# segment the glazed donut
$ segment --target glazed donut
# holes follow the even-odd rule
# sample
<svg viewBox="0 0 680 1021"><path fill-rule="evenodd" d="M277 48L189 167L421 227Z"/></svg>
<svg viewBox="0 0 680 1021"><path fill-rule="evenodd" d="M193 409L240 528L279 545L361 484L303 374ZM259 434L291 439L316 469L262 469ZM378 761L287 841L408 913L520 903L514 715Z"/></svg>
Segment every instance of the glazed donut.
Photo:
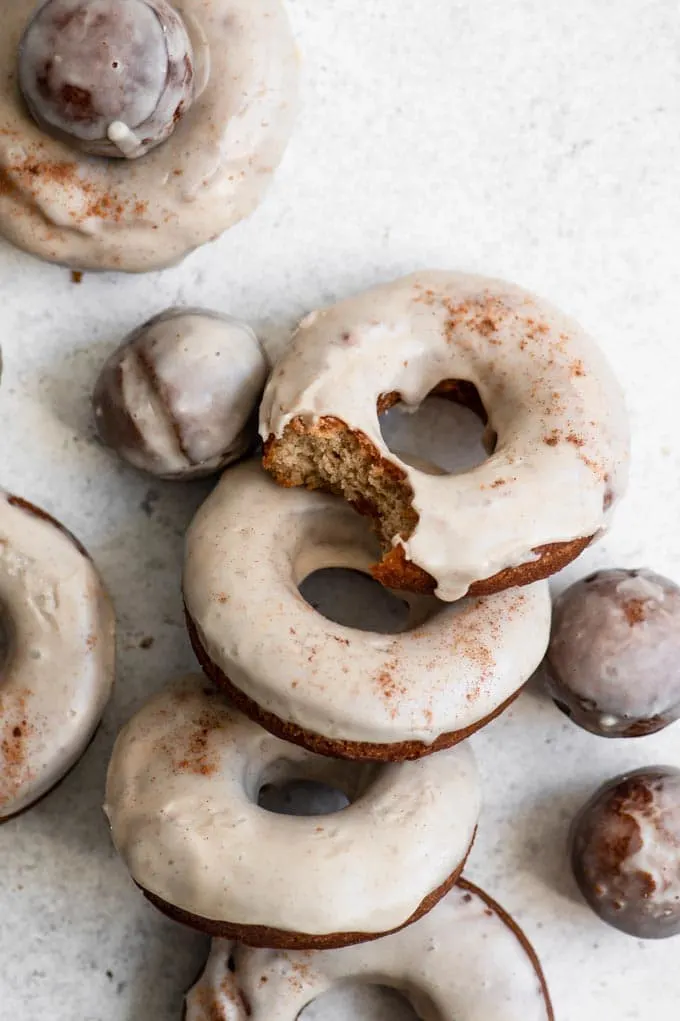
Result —
<svg viewBox="0 0 680 1021"><path fill-rule="evenodd" d="M384 554L373 575L387 586L437 594L444 601L494 592L547 577L573 559L605 526L612 508L625 489L628 457L628 430L621 391L596 347L577 325L547 303L512 284L457 272L421 272L314 313L304 320L269 381L262 404L260 424L265 446L265 465L280 485L325 489L341 495L374 520ZM475 469L452 477L416 469L389 450L381 435L379 414L400 400L413 410L430 394L441 394L473 408L487 424L486 444L490 457Z"/></svg>
<svg viewBox="0 0 680 1021"><path fill-rule="evenodd" d="M53 518L22 499L0 493L0 821L29 807L59 782L83 754L98 725L112 687L114 668L114 616L112 606L93 564L80 544Z"/></svg>
<svg viewBox="0 0 680 1021"><path fill-rule="evenodd" d="M171 917L210 934L238 939L249 944L293 948L332 947L370 940L413 921L432 907L457 879L474 838L480 801L477 773L471 751L465 745L414 764L363 766L315 756L269 735L237 711L199 675L179 681L149 701L123 729L116 742L108 772L106 806L115 845L135 880L155 905ZM302 778L329 783L345 792L352 805L329 815L302 818L271 813L258 806L258 794L264 785Z"/></svg>
<svg viewBox="0 0 680 1021"><path fill-rule="evenodd" d="M131 333L105 363L94 389L93 404L96 426L102 441L135 467L165 479L187 479L213 474L255 447L257 440L255 413L269 367L256 335L244 321L194 308L170 308L150 320Z"/></svg>
<svg viewBox="0 0 680 1021"><path fill-rule="evenodd" d="M324 495L280 490L254 461L229 470L197 514L187 533L184 575L184 596L191 638L203 669L246 713L276 735L323 754L354 759L399 760L417 758L453 744L480 728L510 703L541 660L549 638L550 602L546 583L449 606L424 598L415 610L412 630L383 636L342 626L317 613L302 597L297 586L317 569L341 566L366 571L376 554L376 545L363 520L342 502Z"/></svg>
<svg viewBox="0 0 680 1021"><path fill-rule="evenodd" d="M293 124L299 62L282 0L175 0L173 7L167 0L50 0L36 9L35 0L0 0L3 30L0 39L0 232L16 245L40 257L81 269L147 271L169 266L250 214L259 203L284 150Z"/></svg>
<svg viewBox="0 0 680 1021"><path fill-rule="evenodd" d="M555 1021L545 979L538 958L522 930L499 905L471 883L461 880L427 916L400 932L366 946L308 953L250 949L222 940L214 940L204 972L186 998L186 1021L295 1021L307 1005L330 990L350 982L371 985L380 984L400 991L424 1021Z"/></svg>

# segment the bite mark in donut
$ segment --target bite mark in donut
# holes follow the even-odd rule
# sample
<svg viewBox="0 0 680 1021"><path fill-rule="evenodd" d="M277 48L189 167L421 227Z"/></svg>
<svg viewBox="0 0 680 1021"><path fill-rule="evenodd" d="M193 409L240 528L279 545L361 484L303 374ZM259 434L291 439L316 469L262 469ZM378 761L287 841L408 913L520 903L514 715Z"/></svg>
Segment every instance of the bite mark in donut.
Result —
<svg viewBox="0 0 680 1021"><path fill-rule="evenodd" d="M482 594L547 577L578 555L605 528L612 507L625 488L629 445L625 410L618 386L596 348L580 327L546 302L513 285L464 274L429 271L413 275L311 314L301 323L288 350L272 373L261 405L260 428L265 445L264 464L280 485L325 489L342 497L374 520L384 555L373 576L391 586L435 593L447 602L469 594ZM457 475L433 475L407 463L385 445L377 416L399 398L411 410L435 392L471 406L487 424L488 461Z"/></svg>

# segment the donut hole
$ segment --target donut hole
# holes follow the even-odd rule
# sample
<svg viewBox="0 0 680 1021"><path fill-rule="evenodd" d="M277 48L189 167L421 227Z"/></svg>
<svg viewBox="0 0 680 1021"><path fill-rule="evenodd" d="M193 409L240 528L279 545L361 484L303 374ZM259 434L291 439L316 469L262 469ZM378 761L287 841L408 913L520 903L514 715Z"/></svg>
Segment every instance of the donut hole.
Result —
<svg viewBox="0 0 680 1021"><path fill-rule="evenodd" d="M443 382L418 407L411 409L401 401L398 394L384 394L378 405L381 433L386 446L403 461L416 469L431 475L462 474L483 463L495 448L497 437L488 425L488 419L477 390L472 384ZM448 386L460 388L447 391Z"/></svg>
<svg viewBox="0 0 680 1021"><path fill-rule="evenodd" d="M338 567L329 567L314 571L299 584L299 592L306 602L327 619L347 627L362 631L392 634L404 632L412 625L413 612L410 602L389 590L360 570Z"/></svg>
<svg viewBox="0 0 680 1021"><path fill-rule="evenodd" d="M333 760L309 754L297 761L278 760L268 765L259 778L254 799L260 808L271 813L304 817L330 815L342 811L359 798L373 783L381 769L380 765Z"/></svg>
<svg viewBox="0 0 680 1021"><path fill-rule="evenodd" d="M306 1006L297 1017L296 1021L328 1021L335 1018L350 1018L354 1021L421 1021L421 1015L417 1014L407 998L397 990L383 985L348 982L340 984L318 997Z"/></svg>
<svg viewBox="0 0 680 1021"><path fill-rule="evenodd" d="M344 792L328 784L318 781L302 779L298 780L288 780L279 784L269 783L260 787L257 804L266 811L276 814L300 816L315 816L333 814L347 807L351 803Z"/></svg>

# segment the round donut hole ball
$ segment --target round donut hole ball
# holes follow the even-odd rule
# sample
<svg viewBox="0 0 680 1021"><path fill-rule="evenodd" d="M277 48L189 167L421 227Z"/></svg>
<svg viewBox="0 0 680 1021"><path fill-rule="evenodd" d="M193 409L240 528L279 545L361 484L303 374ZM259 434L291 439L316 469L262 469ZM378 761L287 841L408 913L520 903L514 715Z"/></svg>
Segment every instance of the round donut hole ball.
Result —
<svg viewBox="0 0 680 1021"><path fill-rule="evenodd" d="M94 387L93 404L96 427L101 441L134 467L160 478L182 480L211 475L253 450L257 442L256 410L268 372L267 360L255 333L246 323L224 315L191 308L173 308L162 312L132 332L106 362Z"/></svg>
<svg viewBox="0 0 680 1021"><path fill-rule="evenodd" d="M639 737L659 731L680 717L680 587L670 580L647 569L610 569L599 571L576 583L557 598L554 604L552 630L544 671L549 690L558 707L582 728L603 737Z"/></svg>
<svg viewBox="0 0 680 1021"><path fill-rule="evenodd" d="M640 769L618 777L603 785L583 807L572 824L570 835L570 857L575 879L586 901L602 920L628 934L641 939L657 939L680 935L680 769L660 766Z"/></svg>
<svg viewBox="0 0 680 1021"><path fill-rule="evenodd" d="M19 49L19 86L32 117L43 130L92 155L137 158L166 139L192 102L194 74L191 43L182 19L166 0L47 0L37 11L25 30Z"/></svg>

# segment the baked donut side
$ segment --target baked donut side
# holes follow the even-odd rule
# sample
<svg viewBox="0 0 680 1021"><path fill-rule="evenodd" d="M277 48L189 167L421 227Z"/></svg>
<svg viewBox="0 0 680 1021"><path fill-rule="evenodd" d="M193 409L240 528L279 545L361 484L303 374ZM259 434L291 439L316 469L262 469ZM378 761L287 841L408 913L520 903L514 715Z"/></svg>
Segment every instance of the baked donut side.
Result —
<svg viewBox="0 0 680 1021"><path fill-rule="evenodd" d="M464 860L440 886L425 897L410 917L397 927L381 933L363 932L341 932L325 934L293 933L287 930L264 926L232 924L204 918L178 908L142 888L145 897L160 911L172 920L217 939L235 940L246 946L265 949L278 949L302 952L331 950L368 943L396 933L413 924L432 910L459 880L472 847L471 843Z"/></svg>
<svg viewBox="0 0 680 1021"><path fill-rule="evenodd" d="M220 689L226 693L233 704L249 718L280 739L302 747L316 754L353 761L372 762L390 762L413 761L457 745L490 723L508 709L521 694L522 686L493 711L475 724L457 731L441 734L430 743L415 740L381 744L328 737L281 718L264 709L233 684L224 672L210 659L202 645L194 624L187 613L186 620L189 637L199 664L208 678Z"/></svg>
<svg viewBox="0 0 680 1021"><path fill-rule="evenodd" d="M119 734L108 770L105 808L115 845L135 882L158 907L174 918L209 934L236 935L249 942L280 946L336 946L374 938L406 924L433 906L460 873L475 835L481 801L473 752L465 745L417 763L371 765L341 762L312 754L270 735L244 716L199 675L178 681L148 701ZM272 814L258 803L261 788L296 780L324 783L343 793L350 804L341 810L313 817Z"/></svg>
<svg viewBox="0 0 680 1021"><path fill-rule="evenodd" d="M185 1021L209 1021L216 1016L228 1021L294 1021L312 1001L344 983L381 984L401 992L421 1017L454 1018L458 1021L554 1021L555 1017L545 977L535 950L516 922L485 891L462 879L430 913L410 927L368 945L328 951L303 952L254 949L230 941L214 940L204 971L185 998Z"/></svg>
<svg viewBox="0 0 680 1021"><path fill-rule="evenodd" d="M547 582L453 603L442 603L431 597L409 597L406 628L394 634L364 631L329 620L305 600L298 587L319 569L341 567L366 572L379 549L365 521L342 501L303 489L281 490L254 460L228 470L195 516L186 535L183 590L191 638L204 671L235 699L244 712L278 735L330 756L391 761L420 757L452 745L473 733L508 706L541 661L549 639L550 605Z"/></svg>
<svg viewBox="0 0 680 1021"><path fill-rule="evenodd" d="M110 600L89 556L79 542L49 514L20 498L0 493L0 741L0 820L4 820L32 806L60 782L78 761L92 740L110 694L114 672L114 615Z"/></svg>
<svg viewBox="0 0 680 1021"><path fill-rule="evenodd" d="M264 464L280 485L326 489L342 496L375 522L384 558L374 575L385 583L427 592L436 581L436 595L447 601L545 577L574 558L606 527L613 506L626 488L629 432L621 392L601 354L579 326L543 300L509 283L462 274L430 271L415 274L314 313L302 322L289 348L271 375L261 407L260 428L265 445ZM379 413L397 399L413 409L434 392L472 406L487 422L488 461L463 474L443 476L414 467L389 450L380 432Z"/></svg>

